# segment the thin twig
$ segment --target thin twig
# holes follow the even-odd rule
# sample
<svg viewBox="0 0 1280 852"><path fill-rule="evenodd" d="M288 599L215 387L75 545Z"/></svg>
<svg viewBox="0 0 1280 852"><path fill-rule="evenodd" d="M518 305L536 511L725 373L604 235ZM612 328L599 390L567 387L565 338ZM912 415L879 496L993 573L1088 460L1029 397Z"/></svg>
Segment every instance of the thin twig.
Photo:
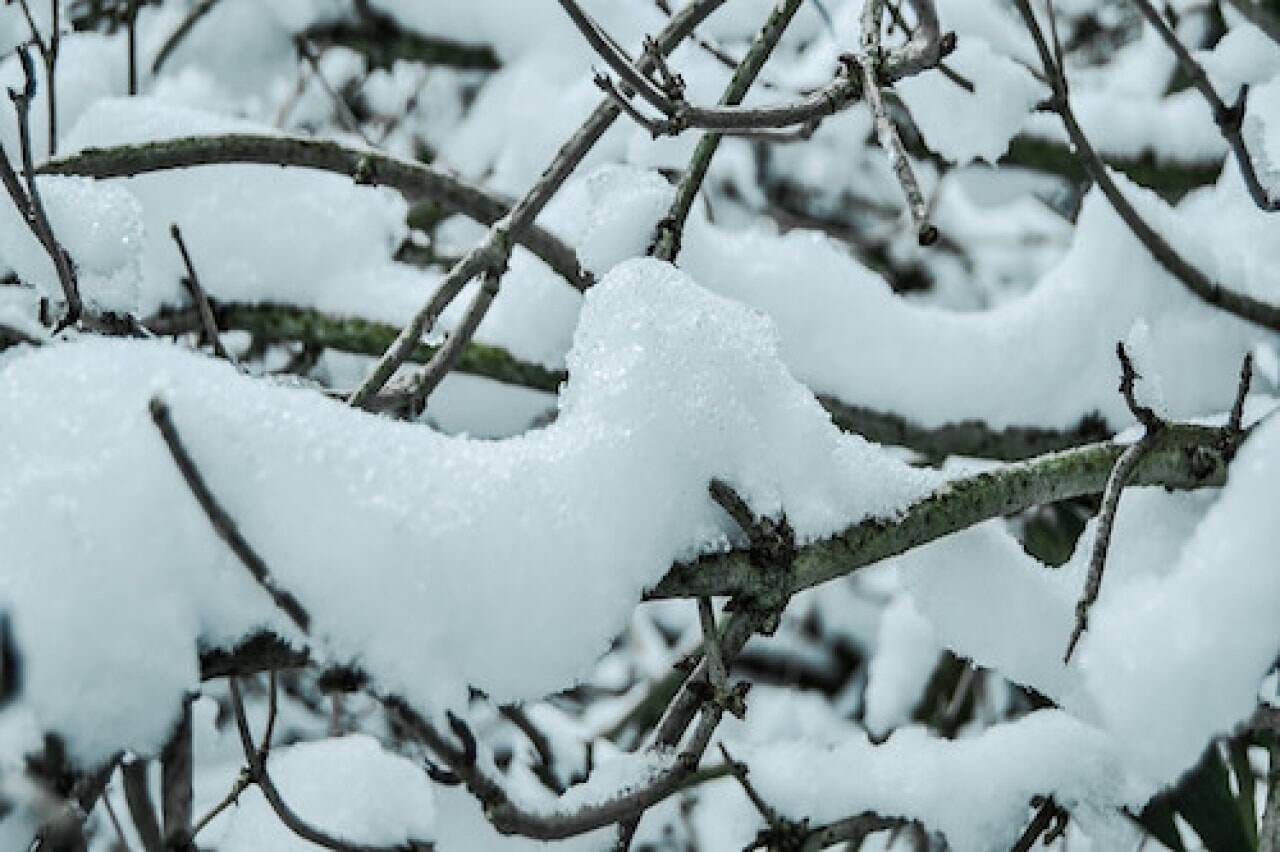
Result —
<svg viewBox="0 0 1280 852"><path fill-rule="evenodd" d="M1011 852L1029 852L1040 838L1044 835L1046 845L1050 842L1054 824L1062 819L1062 811L1051 796L1043 800L1032 819L1011 849Z"/></svg>
<svg viewBox="0 0 1280 852"><path fill-rule="evenodd" d="M1165 20L1148 0L1133 0L1144 17L1171 50L1185 73L1210 106L1214 120L1233 153L1250 196L1260 209L1270 212L1280 210L1280 198L1272 198L1260 179L1242 132L1247 98L1248 86L1242 87L1235 103L1228 106L1217 93L1203 68Z"/></svg>
<svg viewBox="0 0 1280 852"><path fill-rule="evenodd" d="M1203 301L1258 325L1273 330L1280 330L1280 306L1271 305L1225 287L1212 279L1188 261L1138 213L1117 185L1107 167L1095 150L1077 120L1069 100L1065 71L1057 65L1039 24L1027 0L1013 0L1032 36L1053 91L1049 106L1059 115L1075 149L1077 157L1089 176L1098 186L1117 214L1156 262Z"/></svg>
<svg viewBox="0 0 1280 852"><path fill-rule="evenodd" d="M159 822L154 809L149 789L147 765L146 761L141 759L133 759L120 766L126 803L136 830L145 852L164 852L164 845Z"/></svg>
<svg viewBox="0 0 1280 852"><path fill-rule="evenodd" d="M927 246L937 241L939 232L929 221L929 207L924 198L900 135L886 107L881 89L880 67L884 59L881 44L881 22L884 0L867 0L863 13L862 32L863 58L846 57L846 61L854 64L862 76L864 97L871 109L875 122L879 143L889 157L892 167L904 194L920 245Z"/></svg>
<svg viewBox="0 0 1280 852"><path fill-rule="evenodd" d="M185 482L219 538L224 541L263 589L269 594L274 602L304 634L308 632L311 618L292 593L278 586L263 559L240 533L236 523L217 501L184 445L172 421L168 406L158 397L153 397L150 403L151 416Z"/></svg>
<svg viewBox="0 0 1280 852"><path fill-rule="evenodd" d="M493 270L488 270L482 275L480 285L462 320L447 338L417 378L411 396L410 410L417 415L425 410L428 398L448 373L454 369L496 297L499 289L501 274Z"/></svg>
<svg viewBox="0 0 1280 852"><path fill-rule="evenodd" d="M192 696L187 696L183 701L178 723L170 739L165 745L161 754L161 774L163 836L168 849L184 849L191 836L191 819L193 788L193 754L191 704Z"/></svg>
<svg viewBox="0 0 1280 852"><path fill-rule="evenodd" d="M213 9L218 0L199 0L188 12L185 18L163 44L152 63L151 70L153 77L159 74L161 68L181 43L201 20Z"/></svg>
<svg viewBox="0 0 1280 852"><path fill-rule="evenodd" d="M1247 353L1242 362L1236 397L1232 406L1227 425L1228 430L1238 435L1243 432L1244 407L1251 383L1253 368L1253 353Z"/></svg>
<svg viewBox="0 0 1280 852"><path fill-rule="evenodd" d="M335 837L305 821L294 812L284 800L269 774L263 752L255 746L249 728L240 689L235 678L229 678L228 683L237 729L253 783L262 791L264 798L280 820L289 830L304 840L335 852L402 852L406 845L378 846L350 842ZM414 843L415 848L433 848L428 844Z"/></svg>
<svg viewBox="0 0 1280 852"><path fill-rule="evenodd" d="M131 852L131 847L126 838L123 827L113 805L112 806L109 795L103 795L101 800L117 838L117 842L119 847L122 852Z"/></svg>
<svg viewBox="0 0 1280 852"><path fill-rule="evenodd" d="M1075 624L1064 655L1064 663L1069 662L1078 643L1087 628L1089 613L1099 594L1105 568L1107 554L1122 493L1142 457L1150 448L1164 426L1163 421L1149 408L1141 405L1135 400L1134 385L1138 376L1121 342L1116 348L1122 369L1120 389L1134 415L1144 427L1144 435L1125 450L1117 461L1106 483L1097 522L1097 530L1083 592L1077 604Z"/></svg>
<svg viewBox="0 0 1280 852"><path fill-rule="evenodd" d="M39 31L29 6L29 0L18 0L27 22L31 35L31 39L41 56L46 78L47 124L48 139L47 144L48 157L52 157L56 154L57 132L57 110L56 67L60 49L60 0L49 0L51 16L50 32L47 38L43 37Z"/></svg>
<svg viewBox="0 0 1280 852"><path fill-rule="evenodd" d="M710 597L703 596L698 598L698 608L704 643L704 652L708 668L708 677L713 690L718 699L728 694L727 670L720 648L715 618Z"/></svg>
<svg viewBox="0 0 1280 852"><path fill-rule="evenodd" d="M679 254L685 225L694 200L702 185L721 140L722 134L712 132L706 134L699 140L679 185L667 214L658 223L649 253L660 260L674 261ZM721 105L730 107L741 104L799 8L800 0L781 0L770 15L756 36L741 63L737 67L720 100ZM811 133L816 124L812 122L802 124L802 131Z"/></svg>
<svg viewBox="0 0 1280 852"><path fill-rule="evenodd" d="M561 6L594 50L624 82L628 87L669 118L677 113L678 107L665 92L644 74L611 37L607 35L574 0L558 0Z"/></svg>
<svg viewBox="0 0 1280 852"><path fill-rule="evenodd" d="M304 36L299 36L296 40L297 50L311 68L313 78L317 80L320 86L333 103L340 123L347 130L358 135L364 143L370 147L376 147L375 143L368 137L345 98L333 88L324 74L320 64L320 59L310 41Z"/></svg>
<svg viewBox="0 0 1280 852"><path fill-rule="evenodd" d="M128 95L133 96L138 95L137 38L136 24L139 6L139 0L127 0L127 5L125 17L128 63Z"/></svg>
<svg viewBox="0 0 1280 852"><path fill-rule="evenodd" d="M197 311L205 340L210 343L216 355L235 364L235 358L223 345L209 299L201 286L188 250L177 222L170 225L170 235L176 244L188 274L181 279Z"/></svg>
<svg viewBox="0 0 1280 852"><path fill-rule="evenodd" d="M51 259L67 304L67 313L59 322L55 333L76 322L81 316L83 308L75 266L67 252L55 238L38 190L31 146L29 119L30 106L36 87L34 67L26 47L19 47L18 53L25 76L25 85L21 92L10 88L8 93L17 114L20 150L25 189L18 185L6 154L0 148L0 177L31 231Z"/></svg>

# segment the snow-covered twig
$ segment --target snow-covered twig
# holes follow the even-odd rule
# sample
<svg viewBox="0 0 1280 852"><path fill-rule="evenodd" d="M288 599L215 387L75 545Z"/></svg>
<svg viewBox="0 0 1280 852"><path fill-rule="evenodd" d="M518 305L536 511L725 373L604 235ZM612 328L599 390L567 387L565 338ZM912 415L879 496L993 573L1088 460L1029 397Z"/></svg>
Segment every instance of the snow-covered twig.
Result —
<svg viewBox="0 0 1280 852"><path fill-rule="evenodd" d="M492 226L486 237L462 258L447 274L430 300L420 309L374 366L348 401L355 406L363 406L380 390L415 348L423 334L430 329L443 311L472 278L486 271L501 274L512 251L512 242L533 226L534 220L616 119L621 111L612 99L606 98L561 148L551 163L522 199L504 216ZM726 0L699 0L686 6L655 39L662 53L670 53L708 15Z"/></svg>
<svg viewBox="0 0 1280 852"><path fill-rule="evenodd" d="M17 0L28 25L32 42L40 54L45 71L47 114L47 128L48 136L47 149L49 158L55 155L57 142L57 99L56 68L60 50L60 12L61 0L49 0L51 20L49 33L47 37L42 36L32 14L28 0Z"/></svg>
<svg viewBox="0 0 1280 852"><path fill-rule="evenodd" d="M810 543L798 549L790 582L792 594L989 519L1011 515L1030 507L1103 491L1108 477L1128 445L1109 441L1054 453L951 481L892 520L875 518L859 522L827 539ZM1130 483L1138 485L1160 485L1175 489L1190 489L1223 484L1228 463L1227 448L1239 442L1222 429L1184 424L1170 424L1162 428L1134 470ZM757 569L747 552L736 550L677 565L647 594L648 599L745 594L771 587L772 582Z"/></svg>

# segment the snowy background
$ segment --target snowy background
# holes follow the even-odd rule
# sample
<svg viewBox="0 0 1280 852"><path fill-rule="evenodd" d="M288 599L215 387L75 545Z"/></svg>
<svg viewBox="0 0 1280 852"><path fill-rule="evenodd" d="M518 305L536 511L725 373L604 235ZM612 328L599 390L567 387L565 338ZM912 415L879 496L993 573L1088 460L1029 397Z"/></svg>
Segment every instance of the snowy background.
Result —
<svg viewBox="0 0 1280 852"><path fill-rule="evenodd" d="M692 207L675 264L646 256L703 133L656 137L624 115L614 121L537 218L590 274L586 289L520 245L466 354L418 414L366 413L342 402L488 225L443 201L329 169L229 162L94 179L87 157L155 142L227 134L327 140L357 160L374 150L510 202L523 196L603 97L592 76L609 68L552 0L172 0L132 3L34 1L0 6L0 83L22 93L24 44L33 61L28 145L49 227L77 269L85 319L58 330L65 291L50 253L6 194L0 214L0 849L159 849L147 826L172 800L171 751L188 743L194 791L184 824L199 850L321 849L285 826L245 767L235 711L242 702L256 736L271 717L270 780L299 817L357 848L542 849L541 841L497 834L474 795L424 767L446 762L387 708L402 700L440 729L476 738L474 768L523 813L569 815L681 770L675 749L650 747L661 714L705 640L695 592L663 593L670 572L752 570L748 533L707 491L724 482L756 517L788 522L802 562L849 529L900 525L941 494L1029 465L1043 479L1075 475L1043 453L1112 437L1127 445L1144 434L1120 391L1119 342L1135 362L1138 399L1165 420L1211 426L1224 442L1244 356L1253 364L1241 444L1222 478L1185 491L1200 457L1168 451L1145 485L1125 490L1111 535L1105 579L1078 648L1063 662L1098 533L1100 481L1014 502L880 558L848 557L789 598L772 635L753 635L729 668L730 682L751 682L744 718L725 717L690 777L644 814L631 848L730 851L788 832L820 849L818 829L864 814L882 818L860 849L1010 849L1037 815L1054 816L1057 849L1280 849L1275 663L1280 652L1280 426L1268 419L1280 393L1278 328L1207 304L1164 268L1089 180L1057 114L1036 44L1011 2L939 0L936 12L956 47L935 67L884 90L941 241L922 248L866 103L851 104L798 141L724 137ZM1204 95L1130 0L1058 0L1054 7L1075 117L1136 213L1210 280L1261 303L1280 304L1280 216L1257 205ZM1280 8L1243 1L1155 3L1225 103L1247 91L1241 135L1264 191L1280 198ZM788 104L831 82L842 54L862 50L862 0L804 0L745 103ZM693 104L715 104L775 3L729 0L669 56ZM210 522L152 420L158 399L213 496L310 620L305 632L273 602ZM583 0L582 7L633 56L687 4L645 0ZM217 358L201 330L171 226L178 225L231 359ZM236 696L217 661L266 637L278 661L241 670ZM477 279L423 336L424 350L459 334ZM22 181L21 109L0 108L0 144ZM608 825L548 848L613 849L619 829ZM56 128L51 139L46 54L56 35ZM422 367L406 364L387 387L404 391ZM68 802L102 780L79 813Z"/></svg>

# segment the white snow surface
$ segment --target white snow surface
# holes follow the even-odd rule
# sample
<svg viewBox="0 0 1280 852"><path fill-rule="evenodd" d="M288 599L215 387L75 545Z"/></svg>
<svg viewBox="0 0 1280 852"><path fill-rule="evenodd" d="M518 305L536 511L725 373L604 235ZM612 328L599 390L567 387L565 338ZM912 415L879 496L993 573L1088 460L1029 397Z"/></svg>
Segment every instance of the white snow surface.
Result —
<svg viewBox="0 0 1280 852"><path fill-rule="evenodd" d="M409 840L428 841L434 839L435 823L434 785L420 767L408 760L384 751L377 741L367 735L355 734L272 749L267 767L283 799L302 820L341 840L373 846L392 846ZM236 806L229 811L230 817L216 848L225 852L310 852L318 847L286 828L255 784L242 794Z"/></svg>
<svg viewBox="0 0 1280 852"><path fill-rule="evenodd" d="M1073 715L1105 732L1123 764L1155 789L1175 782L1197 760L1212 737L1229 732L1255 709L1260 682L1280 650L1280 644L1265 614L1280 606L1280 585L1275 578L1267 537L1275 515L1280 420L1261 423L1237 456L1222 493L1168 493L1156 488L1130 488L1121 499L1100 595L1090 612L1089 627L1069 665L1062 662L1095 538L1093 523L1081 537L1072 560L1061 569L1048 569L1026 554L1005 529L991 522L916 550L895 560L922 613L932 622L943 645L1049 697ZM1161 696L1162 712L1148 713L1150 697Z"/></svg>
<svg viewBox="0 0 1280 852"><path fill-rule="evenodd" d="M734 757L751 765L751 781L763 798L783 815L824 825L868 810L881 815L926 819L928 827L943 832L952 848L975 852L1010 849L1030 815L1029 802L1034 796L1052 794L1084 827L1099 848L1127 848L1112 842L1137 839L1136 829L1127 828L1114 809L1118 804L1145 802L1143 787L1130 783L1106 736L1062 711L1039 711L1015 721L998 724L973 736L947 741L918 726L900 728L878 746L852 724L828 730L829 744L800 733L770 743L734 746Z"/></svg>
<svg viewBox="0 0 1280 852"><path fill-rule="evenodd" d="M906 104L913 120L929 147L950 161L963 164L979 158L994 164L1005 153L1012 138L1021 128L1031 110L1048 95L1047 87L1035 79L1027 69L1010 58L993 51L990 45L980 39L959 39L956 49L946 60L947 65L974 86L971 93L936 69L900 80L895 86Z"/></svg>
<svg viewBox="0 0 1280 852"><path fill-rule="evenodd" d="M729 522L705 492L713 476L734 484L759 514L786 512L801 540L823 535L866 515L889 516L928 490L937 474L915 470L859 438L841 433L778 359L775 330L764 316L704 291L671 266L648 260L619 265L586 299L555 424L504 442L473 441L355 412L310 391L245 379L231 367L160 343L93 340L50 346L9 360L0 380L0 599L10 611L29 675L24 700L44 727L64 733L74 756L89 763L123 746L152 753L164 739L183 692L196 686L196 644L226 644L264 625L292 635L267 599L209 528L148 418L148 399L166 400L187 448L212 489L277 577L312 612L316 656L360 662L387 689L430 707L458 700L474 684L498 701L535 697L571 685L607 646L647 587L677 559L725 544ZM574 618L564 616L565 600L574 600Z"/></svg>

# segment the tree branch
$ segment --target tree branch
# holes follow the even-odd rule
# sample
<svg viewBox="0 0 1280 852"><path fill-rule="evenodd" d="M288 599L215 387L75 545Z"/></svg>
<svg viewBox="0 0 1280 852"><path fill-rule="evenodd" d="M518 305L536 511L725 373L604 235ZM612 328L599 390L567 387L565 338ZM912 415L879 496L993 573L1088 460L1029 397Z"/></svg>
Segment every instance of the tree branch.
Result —
<svg viewBox="0 0 1280 852"><path fill-rule="evenodd" d="M241 534L236 523L217 501L184 445L172 421L168 406L156 396L150 402L151 416L185 482L219 538L223 540L249 571L257 582L271 597L276 606L305 634L309 630L310 616L294 596L277 585L265 562Z"/></svg>
<svg viewBox="0 0 1280 852"><path fill-rule="evenodd" d="M1102 492L1109 475L1128 446L1111 441L1090 445L1013 464L952 481L909 507L894 520L865 519L828 538L799 548L790 589L792 594L992 518L1014 514L1034 506ZM1224 484L1230 448L1240 437L1231 438L1228 430L1172 423L1160 431L1132 473L1131 483L1185 490ZM763 582L746 552L736 550L677 565L645 596L649 599L747 594L760 589Z"/></svg>
<svg viewBox="0 0 1280 852"><path fill-rule="evenodd" d="M105 148L88 148L76 154L43 164L38 174L60 174L104 178L130 177L161 171L222 164L255 164L316 169L348 176L359 184L394 188L410 200L431 199L446 208L490 226L509 212L508 202L439 169L376 152L352 148L327 140L244 134L189 137ZM593 284L593 276L582 268L573 249L551 233L532 224L513 238L581 291Z"/></svg>
<svg viewBox="0 0 1280 852"><path fill-rule="evenodd" d="M1260 209L1270 212L1280 210L1280 198L1272 198L1261 183L1252 157L1245 143L1242 131L1248 87L1243 87L1235 104L1229 107L1217 94L1204 69L1148 0L1134 0L1143 16L1174 54L1179 64L1211 108L1215 122L1236 158L1240 172L1251 197Z"/></svg>

